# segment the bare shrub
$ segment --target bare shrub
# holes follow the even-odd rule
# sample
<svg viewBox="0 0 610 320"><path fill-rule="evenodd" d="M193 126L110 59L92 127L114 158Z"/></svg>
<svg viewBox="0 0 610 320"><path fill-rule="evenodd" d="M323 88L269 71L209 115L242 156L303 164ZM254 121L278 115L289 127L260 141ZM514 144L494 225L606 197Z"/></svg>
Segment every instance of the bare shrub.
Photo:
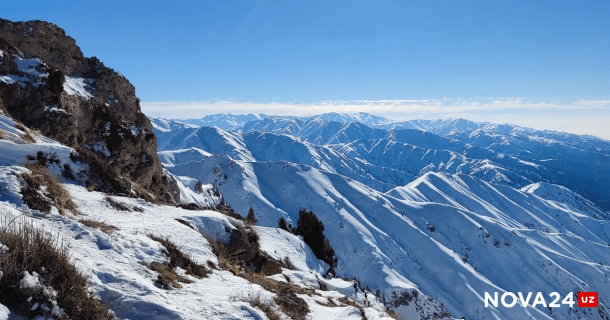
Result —
<svg viewBox="0 0 610 320"><path fill-rule="evenodd" d="M57 237L49 235L37 228L30 222L23 221L10 223L3 221L0 225L0 242L6 247L0 256L0 302L11 308L21 309L27 316L31 317L44 314L45 310L42 306L51 307L55 302L65 313L65 317L72 319L80 319L105 320L114 319L113 315L103 303L88 291L89 279L79 272L70 261L68 244ZM23 278L30 275L38 278L40 286L35 287L23 285ZM37 303L39 307L33 308Z"/></svg>
<svg viewBox="0 0 610 320"><path fill-rule="evenodd" d="M192 257L184 253L171 241L167 238L149 234L148 236L155 241L159 242L164 248L162 252L168 257L170 261L164 263L154 262L148 265L150 269L159 273L156 283L166 289L171 289L172 287L179 288L180 286L178 282L187 283L191 283L191 281L184 277L177 274L176 275L175 268L178 267L185 270L187 274L197 278L203 278L208 276L209 270L205 267L193 261Z"/></svg>
<svg viewBox="0 0 610 320"><path fill-rule="evenodd" d="M132 187L138 197L142 198L151 203L159 203L159 201L147 190L141 185L136 183L134 183Z"/></svg>
<svg viewBox="0 0 610 320"><path fill-rule="evenodd" d="M88 220L82 219L77 221L81 222L80 223L88 227L92 228L96 228L107 234L111 233L113 231L118 230L120 229L114 226L110 225L109 225L103 222L92 220Z"/></svg>
<svg viewBox="0 0 610 320"><path fill-rule="evenodd" d="M278 311L278 307L277 307L272 299L265 298L260 291L258 292L242 292L235 296L230 297L230 300L235 301L241 301L249 303L253 307L263 311L269 320L280 320L281 316Z"/></svg>
<svg viewBox="0 0 610 320"><path fill-rule="evenodd" d="M31 164L29 163L25 165L31 172L23 174L22 177L25 181L27 186L21 190L24 202L31 208L43 212L50 213L52 204L56 206L60 214L64 214L66 209L75 214L80 214L75 203L71 199L69 194L61 185L54 176L47 171L44 167L38 164Z"/></svg>
<svg viewBox="0 0 610 320"><path fill-rule="evenodd" d="M20 135L20 138L28 143L35 143L36 141L32 134L31 134L29 129L24 126L23 124L17 123L16 124L16 128L24 132L24 133Z"/></svg>
<svg viewBox="0 0 610 320"><path fill-rule="evenodd" d="M290 270L296 270L296 268L288 256L286 256L283 260L282 258L282 262L285 267Z"/></svg>
<svg viewBox="0 0 610 320"><path fill-rule="evenodd" d="M302 288L294 284L277 281L267 277L268 275L280 273L282 266L286 266L280 261L276 261L269 257L259 249L258 244L249 246L240 241L232 240L228 245L210 238L207 238L211 246L213 253L218 257L219 267L221 269L230 271L235 275L243 278L252 283L258 284L266 290L278 294L274 299L275 303L279 306L283 313L296 320L302 320L306 319L309 309L306 302L295 294L315 294L315 290ZM243 238L248 238L248 230L245 229L240 232ZM231 236L234 239L239 238Z"/></svg>
<svg viewBox="0 0 610 320"><path fill-rule="evenodd" d="M116 210L125 211L131 211L131 209L125 205L121 203L116 201L110 197L108 196L107 195L104 199L110 206Z"/></svg>
<svg viewBox="0 0 610 320"><path fill-rule="evenodd" d="M192 283L192 281L185 277L178 275L167 263L153 262L147 265L149 269L158 273L157 279L155 280L155 284L166 290L170 290L173 288L181 288L181 285L178 283Z"/></svg>

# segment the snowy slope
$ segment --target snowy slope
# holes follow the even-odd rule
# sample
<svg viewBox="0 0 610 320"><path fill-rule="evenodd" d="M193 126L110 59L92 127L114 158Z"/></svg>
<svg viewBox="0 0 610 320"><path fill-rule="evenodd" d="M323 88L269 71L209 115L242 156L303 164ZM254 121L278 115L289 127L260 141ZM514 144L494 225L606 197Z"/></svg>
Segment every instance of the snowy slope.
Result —
<svg viewBox="0 0 610 320"><path fill-rule="evenodd" d="M152 119L159 142L159 156L165 165L173 165L200 160L213 154L227 154L236 159L244 159L250 161L285 161L309 165L327 171L341 174L366 184L378 190L387 191L399 185L403 185L414 179L413 174L385 166L372 163L359 158L346 155L341 151L329 146L319 146L286 134L252 132L244 134L227 132L221 129L206 127L194 127L169 120L157 119ZM186 140L180 142L181 137ZM172 150L173 146L179 149ZM165 127L158 125L163 123Z"/></svg>
<svg viewBox="0 0 610 320"><path fill-rule="evenodd" d="M222 114L215 114L211 115L208 115L200 119L190 119L180 120L182 122L199 126L215 126L224 130L231 130L249 121L259 120L267 116L265 115L260 115L250 114L244 115Z"/></svg>
<svg viewBox="0 0 610 320"><path fill-rule="evenodd" d="M292 124L298 125L298 120L280 120L288 124L283 133L251 131L247 133L227 132L217 128L203 127L191 127L171 120L153 119L154 124L163 121L169 129L154 129L159 141L159 150L190 147L203 148L204 152L212 154L226 154L235 159L245 159L249 161L285 161L309 165L329 172L338 173L363 183L377 190L384 192L397 186L404 185L427 172L442 172L470 174L492 182L521 187L539 179L539 174L531 171L531 167L519 163L517 159L505 159L490 151L469 146L459 141L451 140L417 130L403 130L387 132L370 128L355 122L342 123L334 122L325 122L319 119L309 122L295 134L305 137L300 138L290 133L293 129ZM317 144L309 140L314 136L316 141L333 142L337 144ZM188 161L197 159L197 152L193 151ZM176 164L174 159L161 160L167 164ZM487 158L491 158L510 165L504 166ZM165 158L168 151L162 151L159 156ZM536 171L545 171L543 167L536 167ZM281 121L277 119L265 119L274 122ZM184 142L179 142L179 138L184 138ZM203 134L210 131L214 134Z"/></svg>
<svg viewBox="0 0 610 320"><path fill-rule="evenodd" d="M567 188L547 183L532 183L521 189L489 183L499 174L509 177L508 172L534 166L506 156L514 166L510 171L487 159L472 159L457 151L463 145L471 154L492 152L469 147L461 142L413 131L388 131L393 135L323 146L285 134L257 132L241 134L155 118L154 127L165 150L159 156L181 186L181 198L207 207L218 202L218 193L239 213L244 215L252 206L261 227L256 227L264 251L278 259L289 257L295 268L270 277L317 290L315 296L298 295L308 303L311 319L362 319L361 311L351 306L329 307L325 301L347 296L368 307L363 309L368 319L384 318L382 302L409 319L608 319L610 295L610 237L610 223L606 214L585 198ZM262 312L239 299L245 295L258 294L270 298L274 294L226 271L214 270L208 278L196 279L179 289L167 291L154 285L156 274L142 264L166 260L158 243L146 236L149 232L172 239L198 261L217 261L204 235L226 242L229 232L243 223L213 211L193 211L151 204L139 199L116 197L112 199L139 211L117 211L105 201L106 194L86 191L80 178L72 182L61 177L60 166L51 165L48 169L60 178L85 217L119 227L110 235L83 225L74 216L43 215L22 205L20 194L26 156L42 151L80 171L86 168L70 160L71 149L41 137L29 144L19 137L23 134L9 118L0 117L0 127L7 139L0 139L0 214L5 218L34 219L41 227L70 241L76 266L91 273L93 289L120 319L266 319ZM600 309L529 307L485 308L483 293L506 292L542 292L550 303L549 292L559 292L598 291L600 299ZM358 281L322 278L327 266L316 259L301 239L275 227L280 216L295 224L301 208L314 211L325 225L325 232L338 257L337 276ZM366 184L366 174L379 181L383 171L373 174L378 166L370 160L385 161L383 169L396 165L396 173L424 166L404 184L383 192ZM351 121L340 125L339 141L369 130ZM469 174L448 174L425 169L427 164L443 164L445 172ZM410 143L427 144L439 149L423 148ZM320 282L330 291L320 291ZM201 191L195 191L197 183L201 182Z"/></svg>
<svg viewBox="0 0 610 320"><path fill-rule="evenodd" d="M245 227L242 222L213 211L192 211L170 206L152 204L140 199L114 196L85 189L82 182L85 166L69 159L74 150L49 139L36 138L34 143L27 143L19 137L23 132L16 128L16 123L0 114L0 125L3 137L0 141L0 224L3 229L7 224L32 223L69 244L71 260L80 271L91 276L91 289L114 313L119 319L159 319L268 319L263 312L243 300L251 295L268 301L277 295L228 271L213 270L208 277L200 279L185 275L183 270L176 270L193 282L171 290L166 290L156 285L157 273L146 267L148 263L168 261L160 244L150 238L149 234L169 238L196 261L205 265L207 261L219 263L204 235L226 243L235 229ZM275 228L255 227L255 231L260 237L261 249L273 257L288 258L295 266L294 270L283 269L281 274L271 276L277 281L289 282L313 290L311 294L298 294L310 307L309 319L361 319L364 313L368 319L389 319L381 302L371 293L360 290L355 282L338 279L324 279L322 275L328 267L315 258L311 250L300 238ZM40 151L56 160L46 168L61 181L82 214L77 216L68 213L62 217L56 209L47 215L26 207L20 194L25 182L18 176L26 171L27 154L36 156ZM81 219L102 222L118 228L108 234L82 224ZM18 310L10 310L0 304L0 319L21 319ZM62 177L60 167L65 164L72 166L77 179L73 180ZM178 177L181 188L191 189L194 178ZM128 210L119 210L106 200L109 196ZM361 309L339 302L345 299L356 301ZM164 159L181 159L177 153ZM288 319L285 315L278 311L283 319ZM204 192L210 187L203 185ZM0 243L0 250L6 249Z"/></svg>
<svg viewBox="0 0 610 320"><path fill-rule="evenodd" d="M370 126L384 126L392 123L392 120L374 115L369 113L341 113L331 112L307 117L281 116L276 116L261 114L248 114L244 115L224 114L216 114L208 115L200 119L189 119L177 120L180 122L200 126L215 126L224 130L235 130L249 122L254 122L266 119L273 119L278 121L287 120L288 122L291 120L305 121L318 119L327 122L337 122L341 123L352 122L358 122Z"/></svg>
<svg viewBox="0 0 610 320"><path fill-rule="evenodd" d="M378 124L362 118L361 114L327 114L305 118L266 117L246 123L232 130L242 133L257 131L289 134L308 142L320 145L331 144L345 145L363 140L386 140L405 143L426 149L441 151L451 151L473 159L492 161L494 167L500 167L499 171L476 175L493 183L503 183L510 186L523 187L533 182L544 181L564 186L576 191L605 210L610 210L610 182L607 173L610 169L610 141L599 138L546 130L536 130L513 125L470 121L462 119L428 120L416 120ZM434 171L439 171L440 163L432 163ZM364 153L357 156L370 162ZM402 152L410 152L407 148Z"/></svg>
<svg viewBox="0 0 610 320"><path fill-rule="evenodd" d="M263 312L238 299L247 294L273 298L274 294L227 271L215 270L206 278L198 279L186 275L193 283L181 284L181 288L168 291L155 285L156 273L148 269L144 264L167 261L160 245L148 237L149 233L162 237L168 237L201 264L209 261L218 262L203 234L219 239L228 238L227 230L235 229L240 222L213 211L190 211L172 207L152 205L141 200L113 197L128 207L139 207L142 212L135 211L128 214L113 209L105 203L105 194L88 191L81 187L65 185L73 197L83 215L78 217L100 221L120 228L110 234L83 225L74 218L55 215L42 215L16 209L13 205L0 202L0 213L3 219L21 218L25 220L35 220L37 226L60 236L71 243L71 259L84 272L91 273L92 288L120 319L266 319ZM299 269L286 271L286 276L294 279L294 283L302 279L303 286L317 287L317 278L334 290L320 293L328 296L343 297L342 291L364 301L363 294L354 292L352 282L337 280L324 280L320 274L323 268L306 245L296 237L271 228L258 228L263 249L271 250L274 255L289 257ZM354 307L329 308L315 303L315 298L304 295L312 306L310 315L311 319L327 319L328 314L344 315L349 319L360 319L360 312ZM366 308L367 315L373 319L383 319L383 314L373 308ZM187 221L193 228L184 225L175 219ZM381 307L375 300L371 300L372 304ZM277 233L282 234L281 241L276 237Z"/></svg>
<svg viewBox="0 0 610 320"><path fill-rule="evenodd" d="M393 121L389 119L378 116L368 113L363 112L355 113L341 113L331 112L304 118L307 120L316 119L320 119L329 122L333 121L334 122L346 123L349 122L356 122L364 124L371 127L380 126L392 123Z"/></svg>
<svg viewBox="0 0 610 320"><path fill-rule="evenodd" d="M204 182L216 184L229 204L239 212L246 212L248 207L253 207L263 225L274 226L280 216L295 224L299 208L314 210L326 227L326 233L339 258L338 275L359 278L363 287L378 288L387 299L396 302L397 310L411 314L396 301L414 288L437 301L453 316L477 319L522 319L531 316L535 318L577 319L577 315L566 307L550 311L546 308L532 309L484 309L482 298L484 292L507 291L556 292L599 291L602 301L610 301L610 293L607 285L610 268L604 264L610 257L610 241L603 234L610 234L610 226L606 220L599 220L577 209L508 187L497 186L469 176L449 176L441 174L427 174L408 185L384 194L343 176L319 170L308 166L286 162L242 162L221 154L195 162L173 166L168 169L178 175L190 175ZM586 318L599 319L599 315L588 314Z"/></svg>
<svg viewBox="0 0 610 320"><path fill-rule="evenodd" d="M150 118L154 132L157 137L158 151L197 148L205 151L209 153L218 154L223 153L228 154L237 159L253 160L239 135L214 127L201 127L158 118Z"/></svg>
<svg viewBox="0 0 610 320"><path fill-rule="evenodd" d="M535 183L530 185L523 187L521 191L539 196L539 197L550 200L568 207L574 209L581 211L599 219L606 219L610 218L607 212L605 212L595 205L595 204L573 191L564 187L547 183Z"/></svg>

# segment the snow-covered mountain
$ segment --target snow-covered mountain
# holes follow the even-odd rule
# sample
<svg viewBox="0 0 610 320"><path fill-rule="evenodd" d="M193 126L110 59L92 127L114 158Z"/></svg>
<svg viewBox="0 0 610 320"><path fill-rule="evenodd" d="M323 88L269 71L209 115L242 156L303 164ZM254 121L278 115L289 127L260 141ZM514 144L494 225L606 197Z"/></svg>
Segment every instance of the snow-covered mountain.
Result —
<svg viewBox="0 0 610 320"><path fill-rule="evenodd" d="M0 320L109 319L282 319L405 319L428 320L479 319L610 319L610 216L606 210L610 193L610 142L599 138L457 119L396 122L367 113L329 113L308 117L219 114L193 120L148 119L142 114L132 85L121 75L103 65L97 58L85 58L73 40L59 27L40 21L14 23L0 18L2 33L0 40L0 196ZM575 304L578 292L597 291L599 308L580 308ZM526 294L510 307L491 302L488 298L507 293Z"/></svg>
<svg viewBox="0 0 610 320"><path fill-rule="evenodd" d="M250 162L234 160L225 155L216 155L201 160L166 166L175 175L191 176L203 182L216 185L229 203L239 212L254 207L262 225L273 226L281 216L294 224L298 210L304 208L315 211L326 227L325 231L337 253L339 261L337 271L339 276L359 278L362 286L380 290L382 295L400 310L409 308L401 304L401 297L412 295L414 287L421 294L432 298L454 317L516 319L532 316L537 319L575 319L575 309L490 309L483 306L483 292L559 292L598 291L605 302L610 298L610 292L606 291L610 269L604 263L610 253L610 240L603 234L610 234L609 221L585 211L515 189L491 184L469 176L429 173L407 185L382 193L346 177L300 164L279 161L267 162ZM601 317L589 314L592 319Z"/></svg>
<svg viewBox="0 0 610 320"><path fill-rule="evenodd" d="M553 132L539 132L514 126L497 126L464 121L420 122L416 128L375 128L356 122L325 121L319 117L308 119L269 117L247 123L230 132L215 128L199 128L161 119L151 119L161 147L178 136L193 142L181 144L179 149L159 151L167 169L177 176L190 177L205 184L213 184L238 213L254 208L261 225L274 226L281 217L294 224L300 209L313 210L325 225L325 232L338 255L338 276L359 279L362 286L377 290L381 299L403 314L424 319L430 314L413 312L412 297L429 298L436 314L469 319L608 319L610 269L605 262L610 256L610 224L607 213L586 197L557 183L563 182L542 158L551 152L564 163L579 160L564 148L604 155L604 140L580 138ZM541 292L547 297L552 292L566 293L596 290L600 295L601 308L593 310L566 307L486 308L483 302L484 292ZM475 143L459 136L467 132L483 135L502 135L505 145ZM538 152L514 152L509 142L525 143L526 138L533 142L528 147ZM208 150L196 139L210 139L218 152ZM541 134L556 136L555 143L542 144ZM566 184L578 189L583 179ZM569 166L562 175L577 175Z"/></svg>
<svg viewBox="0 0 610 320"><path fill-rule="evenodd" d="M181 122L201 126L215 126L222 129L226 130L230 130L243 124L250 121L254 121L262 119L268 117L265 115L260 115L250 114L244 115L222 114L214 114L212 115L208 115L200 119L189 119L181 120Z"/></svg>
<svg viewBox="0 0 610 320"><path fill-rule="evenodd" d="M215 126L224 130L235 130L248 122L271 118L281 120L289 120L293 119L300 120L311 120L318 119L329 122L338 122L342 123L349 122L358 122L372 127L390 125L394 122L389 119L381 117L368 113L361 112L359 113L342 113L331 112L307 117L285 116L275 116L263 114L248 114L244 115L224 114L214 114L205 116L199 119L189 119L179 120L180 122L200 126Z"/></svg>
<svg viewBox="0 0 610 320"><path fill-rule="evenodd" d="M389 119L371 114L363 112L355 113L342 113L330 112L305 118L306 120L319 119L329 122L338 122L342 123L351 122L356 122L364 124L373 127L385 125L392 123L393 121Z"/></svg>
<svg viewBox="0 0 610 320"><path fill-rule="evenodd" d="M458 140L453 140L417 130L389 130L373 129L357 122L328 122L318 119L303 122L295 119L267 119L256 123L263 125L259 129L265 130L265 124L282 122L289 125L283 130L265 132L250 130L246 133L230 132L214 127L198 127L163 119L151 119L158 139L159 150L170 151L192 147L198 148L213 154L225 153L235 159L265 161L285 161L310 165L317 168L347 176L382 192L404 185L427 172L441 172L470 174L492 182L521 187L540 179L540 172L546 172L544 167L532 167L514 158L501 156L490 150L474 147Z"/></svg>
<svg viewBox="0 0 610 320"><path fill-rule="evenodd" d="M77 156L77 151L53 140L28 131L0 111L0 241L12 230L39 230L51 239L51 245L68 244L70 263L89 278L88 288L111 312L117 319L153 320L182 319L267 319L288 319L288 303L301 303L299 317L317 320L328 319L391 319L383 302L369 290L364 289L354 280L323 277L329 266L317 259L308 245L299 237L275 227L248 227L243 222L213 210L187 210L176 206L153 203L130 196L116 196L85 188L90 167ZM222 268L223 260L215 250L217 243L231 244L234 238L247 229L255 233L260 252L248 253L262 255L274 261L289 261L290 265L268 274L248 273L239 274ZM56 271L41 269L25 270L19 289L31 295L27 311L41 320L57 319L71 313L56 296L63 288L45 286L46 277ZM34 174L32 170L42 170L59 181L53 188L60 188L75 206L60 214L60 207L49 194L48 178L38 178L42 186L36 192L50 203L49 213L45 213L31 207L24 190L35 187L24 179L24 175ZM180 198L185 204L194 203L213 208L220 200L218 190L211 184L196 186L197 180L187 176L175 177L181 193ZM192 274L178 266L172 270L180 283L166 285L159 281L165 277L157 266L173 263L167 242L180 246L178 250L207 270L204 276ZM0 292L0 320L27 320L20 307ZM0 271L11 270L7 264L25 248L17 248L11 243L0 243ZM182 155L161 154L166 162L190 162L195 153ZM417 305L434 309L430 302L422 301ZM210 155L202 151L196 155L200 158ZM34 169L33 162L45 169ZM40 301L44 295L49 301ZM0 279L8 275L0 273ZM29 133L31 138L23 139Z"/></svg>
<svg viewBox="0 0 610 320"><path fill-rule="evenodd" d="M581 195L560 185L536 182L517 189L480 179L475 171L425 170L408 175L409 167L438 162L449 168L497 167L492 161L468 158L468 154L492 155L496 153L418 130L394 130L392 135L323 146L291 135L272 132L231 133L216 127L202 127L161 119L152 119L153 129L158 138L159 157L180 188L182 202L210 207L223 200L242 216L252 207L259 223L255 229L260 238L261 249L279 261L288 257L294 266L264 280L294 283L319 295L298 294L308 306L311 319L361 319L363 314L369 319L384 319L386 306L408 319L607 319L610 296L610 268L606 265L610 257L610 222L606 213ZM156 274L145 265L166 260L163 249L146 234L155 233L184 244L182 248L199 261L219 262L211 244L203 235L222 241L226 231L245 227L242 222L213 211L193 211L115 196L113 206L102 193L86 191L85 177L62 178L62 165L69 164L78 173L87 171L69 155L76 151L43 137L29 144L19 139L23 133L8 117L0 117L0 125L5 132L0 155L3 217L40 220L41 226L74 241L73 260L84 269L93 268L91 289L122 319L267 318L261 311L245 302L250 294L275 298L277 293L224 270L214 270L206 279L188 278L190 282L171 292L155 285ZM23 182L19 179L30 154L55 154L56 161L46 168L60 179L83 216L120 228L109 235L86 226L71 216L47 215L28 209L21 197ZM301 239L275 227L280 217L295 225L300 209L313 210L325 227L324 233L337 254L336 278L324 279L326 265L315 258ZM581 291L597 291L600 298L600 308L592 310L564 305L557 307L485 307L484 293L541 292L549 304L551 291L563 295ZM354 301L363 311L349 305L331 306L327 296ZM133 209L128 215L116 208L116 202ZM380 167L370 160L393 159ZM438 149L425 149L410 143L427 144ZM375 131L352 122L343 125Z"/></svg>
<svg viewBox="0 0 610 320"><path fill-rule="evenodd" d="M610 141L599 138L545 130L536 130L512 125L475 122L463 119L433 120L418 120L371 125L350 120L359 118L359 113L350 117L331 114L325 114L306 118L266 117L235 127L232 132L245 133L256 131L284 133L318 145L331 145L338 150L349 144L366 145L365 152L350 155L384 167L385 165L371 161L368 157L368 146L375 146L389 142L398 142L435 151L450 151L471 159L476 159L492 165L480 165L485 173L477 175L485 180L517 187L522 187L532 182L545 181L565 186L581 194L605 210L610 210L610 180L607 175L610 170ZM416 167L410 166L410 174L416 174L427 165L432 164L425 171L442 171L455 173L456 171L444 171L447 159L442 163L438 161L428 161L425 166ZM457 171L459 173L471 173L467 171ZM402 153L409 153L408 147Z"/></svg>

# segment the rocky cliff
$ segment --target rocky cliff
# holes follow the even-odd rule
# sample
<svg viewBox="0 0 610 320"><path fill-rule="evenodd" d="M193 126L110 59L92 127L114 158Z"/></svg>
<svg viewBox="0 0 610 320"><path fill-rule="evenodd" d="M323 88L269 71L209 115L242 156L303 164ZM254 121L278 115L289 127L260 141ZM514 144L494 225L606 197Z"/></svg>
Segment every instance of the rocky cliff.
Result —
<svg viewBox="0 0 610 320"><path fill-rule="evenodd" d="M107 67L95 57L85 58L74 39L66 35L64 30L50 23L42 21L12 22L0 18L0 108L25 125L78 151L81 158L89 163L95 176L88 183L98 189L119 193L130 193L135 189L140 194L150 192L158 199L173 203L179 199L179 192L176 183L164 173L157 155L157 141L150 122L141 111L134 87L124 76Z"/></svg>

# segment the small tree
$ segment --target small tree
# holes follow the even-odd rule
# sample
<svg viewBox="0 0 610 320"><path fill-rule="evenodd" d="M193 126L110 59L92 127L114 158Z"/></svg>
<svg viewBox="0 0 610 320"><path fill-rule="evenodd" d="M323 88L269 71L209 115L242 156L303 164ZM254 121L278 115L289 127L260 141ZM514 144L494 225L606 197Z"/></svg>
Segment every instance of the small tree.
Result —
<svg viewBox="0 0 610 320"><path fill-rule="evenodd" d="M199 193L203 192L203 186L201 182L201 181L198 180L194 187L194 191L199 192Z"/></svg>
<svg viewBox="0 0 610 320"><path fill-rule="evenodd" d="M317 258L327 263L330 267L327 273L334 274L334 268L336 267L337 261L335 257L335 252L329 241L324 234L324 226L323 224L312 211L308 211L302 208L299 212L299 218L297 222L297 226L294 230L294 235L301 235L305 243L310 247Z"/></svg>
<svg viewBox="0 0 610 320"><path fill-rule="evenodd" d="M252 207L250 207L246 218L245 220L246 224L251 225L255 225L259 222L258 221L255 216L254 211Z"/></svg>
<svg viewBox="0 0 610 320"><path fill-rule="evenodd" d="M278 227L286 231L290 232L288 226L284 217L280 217L278 221Z"/></svg>

